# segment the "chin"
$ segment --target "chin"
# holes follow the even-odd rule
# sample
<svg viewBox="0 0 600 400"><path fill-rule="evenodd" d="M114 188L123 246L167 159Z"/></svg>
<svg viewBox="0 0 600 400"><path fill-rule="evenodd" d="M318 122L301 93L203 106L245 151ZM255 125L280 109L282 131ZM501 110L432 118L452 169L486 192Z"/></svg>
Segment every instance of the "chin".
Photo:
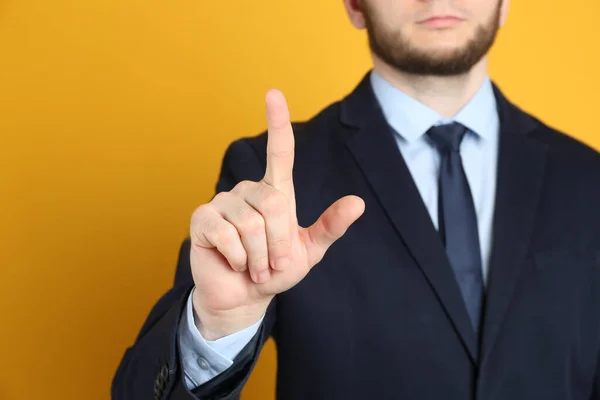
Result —
<svg viewBox="0 0 600 400"><path fill-rule="evenodd" d="M446 45L448 46L443 45L439 46L418 47L417 49L419 53L428 55L429 57L437 59L444 59L450 57L460 51L462 47L454 45Z"/></svg>
<svg viewBox="0 0 600 400"><path fill-rule="evenodd" d="M441 30L439 31L431 31L421 32L418 36L414 38L416 42L424 46L428 46L434 43L438 46L452 46L457 47L458 44L463 45L467 43L469 38L473 37L475 35L469 35L464 32L456 30Z"/></svg>

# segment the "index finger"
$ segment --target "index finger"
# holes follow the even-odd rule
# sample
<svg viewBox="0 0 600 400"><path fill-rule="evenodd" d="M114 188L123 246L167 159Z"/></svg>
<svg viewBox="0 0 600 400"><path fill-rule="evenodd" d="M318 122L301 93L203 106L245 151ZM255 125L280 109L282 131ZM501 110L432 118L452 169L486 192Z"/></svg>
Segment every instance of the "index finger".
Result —
<svg viewBox="0 0 600 400"><path fill-rule="evenodd" d="M284 96L279 90L271 89L266 95L268 134L267 143L267 160L266 171L264 181L268 184L283 191L287 194L293 186L292 183L292 175L294 159L294 137L288 107Z"/></svg>

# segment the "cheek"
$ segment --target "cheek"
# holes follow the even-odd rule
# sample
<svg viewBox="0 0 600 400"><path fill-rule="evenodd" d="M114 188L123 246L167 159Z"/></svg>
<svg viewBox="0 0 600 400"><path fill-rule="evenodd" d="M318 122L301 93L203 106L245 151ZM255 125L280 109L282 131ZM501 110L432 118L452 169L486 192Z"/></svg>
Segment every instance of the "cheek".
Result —
<svg viewBox="0 0 600 400"><path fill-rule="evenodd" d="M455 10L469 19L473 21L477 21L481 23L489 21L492 16L497 14L499 7L506 1L500 0L457 0L452 2L452 9Z"/></svg>
<svg viewBox="0 0 600 400"><path fill-rule="evenodd" d="M370 13L375 14L382 20L386 21L387 25L392 25L399 26L408 21L412 21L419 10L429 7L431 7L426 5L431 1L417 0L357 0L363 4L363 9L368 9Z"/></svg>

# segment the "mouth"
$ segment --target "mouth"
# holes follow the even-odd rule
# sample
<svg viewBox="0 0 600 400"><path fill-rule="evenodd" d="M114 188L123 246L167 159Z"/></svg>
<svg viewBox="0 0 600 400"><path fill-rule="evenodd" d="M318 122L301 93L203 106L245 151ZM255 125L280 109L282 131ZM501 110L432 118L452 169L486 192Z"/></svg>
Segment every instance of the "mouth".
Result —
<svg viewBox="0 0 600 400"><path fill-rule="evenodd" d="M436 16L425 19L417 22L418 25L425 26L431 28L447 28L452 27L458 24L463 21L462 19L454 16L448 15L439 15L441 16Z"/></svg>

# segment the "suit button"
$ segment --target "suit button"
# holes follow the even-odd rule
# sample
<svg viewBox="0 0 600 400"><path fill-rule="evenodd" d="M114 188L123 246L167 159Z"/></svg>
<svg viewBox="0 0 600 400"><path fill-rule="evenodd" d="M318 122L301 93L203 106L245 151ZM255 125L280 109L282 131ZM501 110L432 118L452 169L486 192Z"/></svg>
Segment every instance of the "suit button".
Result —
<svg viewBox="0 0 600 400"><path fill-rule="evenodd" d="M162 368L160 373L160 377L166 382L164 383L168 382L169 378L169 370L168 365L164 364Z"/></svg>
<svg viewBox="0 0 600 400"><path fill-rule="evenodd" d="M160 374L156 379L155 384L155 388L159 389L164 387L165 383L165 381Z"/></svg>
<svg viewBox="0 0 600 400"><path fill-rule="evenodd" d="M162 398L163 391L159 389L155 388L154 391L154 400L161 400Z"/></svg>
<svg viewBox="0 0 600 400"><path fill-rule="evenodd" d="M208 362L205 358L201 357L198 360L198 364L200 368L204 370L208 370L210 367L209 363Z"/></svg>
<svg viewBox="0 0 600 400"><path fill-rule="evenodd" d="M154 388L154 400L161 400L164 390L169 379L169 370L168 365L164 364L156 378Z"/></svg>

